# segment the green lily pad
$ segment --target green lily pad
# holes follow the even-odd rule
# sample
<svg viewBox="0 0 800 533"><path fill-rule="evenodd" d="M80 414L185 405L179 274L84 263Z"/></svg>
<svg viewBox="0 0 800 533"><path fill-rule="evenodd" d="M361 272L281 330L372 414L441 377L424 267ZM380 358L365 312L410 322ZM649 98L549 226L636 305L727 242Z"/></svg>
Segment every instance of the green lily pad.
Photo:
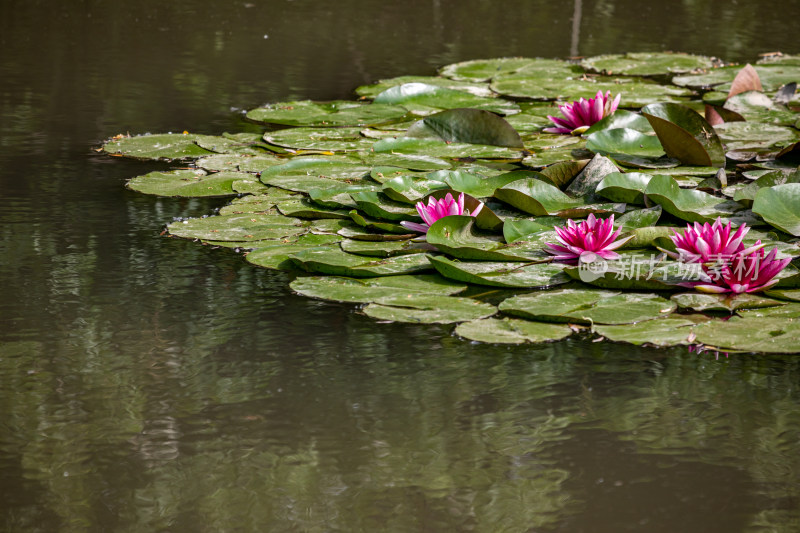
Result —
<svg viewBox="0 0 800 533"><path fill-rule="evenodd" d="M800 321L796 318L774 317L734 317L727 321L712 321L696 326L695 331L698 342L721 349L737 350L770 353L783 353L792 354L800 352Z"/></svg>
<svg viewBox="0 0 800 533"><path fill-rule="evenodd" d="M426 239L428 243L435 246L441 251L453 257L464 260L511 261L543 261L548 260L550 256L543 251L543 243L535 243L529 246L524 245L528 243L519 242L509 246L498 236L479 232L476 227L476 218L468 216L456 215L441 218L431 225L427 233ZM549 232L550 240L555 240L555 233Z"/></svg>
<svg viewBox="0 0 800 533"><path fill-rule="evenodd" d="M280 165L285 163L287 160L273 156L264 155L260 156L246 156L241 158L238 162L239 171L245 172L260 173L271 167Z"/></svg>
<svg viewBox="0 0 800 533"><path fill-rule="evenodd" d="M767 171L752 182L744 185L735 191L732 199L745 205L751 205L760 189L788 183L800 183L800 172L789 173L781 171Z"/></svg>
<svg viewBox="0 0 800 533"><path fill-rule="evenodd" d="M505 300L498 306L501 311L526 318L552 322L570 322L604 324L626 324L666 317L676 309L676 304L654 294L640 293L623 293L591 289L560 289L554 291L540 292L517 296Z"/></svg>
<svg viewBox="0 0 800 533"><path fill-rule="evenodd" d="M593 125L583 133L588 136L593 133L605 130L622 128L635 130L641 133L650 134L655 133L648 120L640 114L622 109L617 109L614 113L605 117Z"/></svg>
<svg viewBox="0 0 800 533"><path fill-rule="evenodd" d="M520 111L519 107L512 102L503 99L482 97L463 91L421 83L409 83L389 88L376 96L374 100L375 104L388 104L402 106L412 111L427 111L431 108L438 109L473 108L504 114L513 114Z"/></svg>
<svg viewBox="0 0 800 533"><path fill-rule="evenodd" d="M400 137L377 141L371 148L377 153L386 152L399 152L408 154L423 155L446 158L466 158L489 159L517 160L522 158L522 151L511 148L463 143L448 143L437 139L423 138Z"/></svg>
<svg viewBox="0 0 800 533"><path fill-rule="evenodd" d="M678 53L665 52L663 53L632 53L612 55L601 55L583 59L580 64L588 70L600 73L637 76L650 76L687 73L700 69L708 69L713 67L713 62L709 57Z"/></svg>
<svg viewBox="0 0 800 533"><path fill-rule="evenodd" d="M352 221L357 225L372 231L381 232L386 232L394 234L405 235L409 234L409 230L399 224L375 219L358 212L357 210L351 210L349 214Z"/></svg>
<svg viewBox="0 0 800 533"><path fill-rule="evenodd" d="M662 175L654 175L648 183L645 192L647 198L661 205L665 211L681 219L692 222L712 222L718 217L728 218L743 207L739 204L729 200L725 200L697 190L683 190L673 177Z"/></svg>
<svg viewBox="0 0 800 533"><path fill-rule="evenodd" d="M307 192L313 188L322 189L341 185L341 183L354 184L361 182L370 172L370 168L359 164L347 159L342 159L318 157L298 157L283 164L265 169L261 174L260 179L265 184L300 192Z"/></svg>
<svg viewBox="0 0 800 533"><path fill-rule="evenodd" d="M795 236L800 236L800 183L788 183L759 189L754 200L752 210L763 218L768 223L785 232Z"/></svg>
<svg viewBox="0 0 800 533"><path fill-rule="evenodd" d="M224 215L249 213L272 214L277 214L276 203L296 197L299 195L277 188L272 188L266 187L264 191L260 194L250 195L235 199L229 204L220 208L219 214Z"/></svg>
<svg viewBox="0 0 800 533"><path fill-rule="evenodd" d="M661 103L645 106L641 111L643 116L648 120L655 131L667 155L676 158L686 165L713 166L722 167L725 163L725 155L720 141L712 126L699 114L688 107L673 103Z"/></svg>
<svg viewBox="0 0 800 533"><path fill-rule="evenodd" d="M689 292L672 295L671 298L680 308L689 309L696 311L725 311L732 312L739 309L751 309L784 305L784 302L752 294L745 293L733 296L720 294L707 294L695 292Z"/></svg>
<svg viewBox="0 0 800 533"><path fill-rule="evenodd" d="M385 220L398 222L403 221L409 221L420 222L421 219L416 209L410 206L405 203L397 202L380 193L374 192L360 192L351 194L351 196L357 205L359 210L374 218Z"/></svg>
<svg viewBox="0 0 800 533"><path fill-rule="evenodd" d="M449 296L424 295L389 296L381 298L375 303L371 303L364 308L364 313L373 318L400 322L421 323L453 323L479 319L488 317L497 313L497 308L493 305L469 298Z"/></svg>
<svg viewBox="0 0 800 533"><path fill-rule="evenodd" d="M590 160L579 160L577 161L570 161L555 163L541 170L541 175L545 177L548 181L557 187L562 188L566 186L577 176L583 171Z"/></svg>
<svg viewBox="0 0 800 533"><path fill-rule="evenodd" d="M543 233L555 233L551 230L556 227L563 227L566 222L563 218L546 216L547 217L537 217L530 219L508 219L504 220L503 231L504 240L508 243L513 243L520 240L528 239L532 237L536 238Z"/></svg>
<svg viewBox="0 0 800 533"><path fill-rule="evenodd" d="M495 78L490 85L491 89L501 95L518 98L529 98L539 100L550 100L573 101L583 98L593 98L599 90L605 94L608 90L613 94L621 94L620 108L636 108L659 102L683 102L694 93L679 87L656 84L648 80L604 77L590 80L581 78L580 74L564 75L558 78L542 78L524 74L513 74Z"/></svg>
<svg viewBox="0 0 800 533"><path fill-rule="evenodd" d="M791 144L800 139L800 134L795 129L771 124L748 122L728 122L715 127L716 132L729 150L762 152L767 151L774 151Z"/></svg>
<svg viewBox="0 0 800 533"><path fill-rule="evenodd" d="M563 339L572 334L572 330L567 325L531 321L509 318L487 318L459 324L454 331L457 335L470 340L489 343L516 344L552 342Z"/></svg>
<svg viewBox="0 0 800 533"><path fill-rule="evenodd" d="M371 151L361 156L364 163L373 167L371 173L374 179L374 173L379 172L392 172L387 167L397 167L394 171L407 172L410 170L419 171L433 171L452 168L452 163L438 157L421 154L414 154L392 153L388 152L376 153Z"/></svg>
<svg viewBox="0 0 800 533"><path fill-rule="evenodd" d="M174 222L167 226L168 231L173 235L185 238L218 241L237 241L246 242L262 240L277 240L300 234L305 231L301 220L278 215L246 213L247 214L222 215Z"/></svg>
<svg viewBox="0 0 800 533"><path fill-rule="evenodd" d="M624 233L632 230L655 226L662 213L662 208L659 204L651 208L639 209L626 212L615 220L614 227L619 229Z"/></svg>
<svg viewBox="0 0 800 533"><path fill-rule="evenodd" d="M773 100L762 93L757 91L748 91L729 97L724 104L724 109L742 117L749 122L759 122L787 126L793 126L797 120L797 114L787 109L785 106L774 103ZM725 119L727 124L729 120Z"/></svg>
<svg viewBox="0 0 800 533"><path fill-rule="evenodd" d="M405 175L384 182L382 192L390 199L397 202L405 202L413 205L420 201L434 190L443 189L449 189L448 183L426 177L420 177L409 175Z"/></svg>
<svg viewBox="0 0 800 533"><path fill-rule="evenodd" d="M230 134L225 133L224 136L199 136L194 142L202 148L221 154L254 155L262 155L270 153L269 146L263 143L260 135L248 133Z"/></svg>
<svg viewBox="0 0 800 533"><path fill-rule="evenodd" d="M693 344L689 339L697 322L684 318L673 318L669 317L656 320L643 321L635 324L617 325L601 325L595 326L594 331L612 341L630 343L636 345L646 344L661 347Z"/></svg>
<svg viewBox="0 0 800 533"><path fill-rule="evenodd" d="M601 181L608 175L618 171L617 166L608 158L600 154L596 154L584 168L571 182L565 191L574 197L585 196L590 200L595 198L596 189Z"/></svg>
<svg viewBox="0 0 800 533"><path fill-rule="evenodd" d="M554 186L534 178L524 178L512 182L495 190L495 197L527 213L537 216L543 216L557 213L563 210L582 206L586 203L581 199L576 199L570 197Z"/></svg>
<svg viewBox="0 0 800 533"><path fill-rule="evenodd" d="M360 279L330 276L320 277L299 277L289 285L295 291L305 296L327 300L358 303L367 303L374 302L386 297L447 296L455 294L465 289L466 285L457 283L435 274L407 275Z"/></svg>
<svg viewBox="0 0 800 533"><path fill-rule="evenodd" d="M741 64L708 70L710 71L702 74L677 76L672 79L672 83L680 86L702 88L714 87L717 91L728 92L730 84L742 68ZM794 65L765 64L754 67L759 76L763 89L769 92L775 91L785 84L800 80L800 66Z"/></svg>
<svg viewBox="0 0 800 533"><path fill-rule="evenodd" d="M400 255L416 253L427 253L437 250L432 246L424 242L416 242L411 240L383 241L372 241L352 239L346 239L341 242L341 249L348 253L359 255L375 257L390 257Z"/></svg>
<svg viewBox="0 0 800 533"><path fill-rule="evenodd" d="M294 217L306 219L350 219L349 211L345 209L335 209L322 207L312 202L305 198L293 198L278 202L277 207L281 214L288 217Z"/></svg>
<svg viewBox="0 0 800 533"><path fill-rule="evenodd" d="M613 201L644 205L644 193L653 175L634 172L624 173L614 172L605 176L601 182L597 186L596 193Z"/></svg>
<svg viewBox="0 0 800 533"><path fill-rule="evenodd" d="M324 126L330 127L375 125L402 118L408 113L406 108L392 105L366 104L350 101L315 102L307 100L277 103L248 111L247 118L253 121L294 126L311 126L315 127Z"/></svg>
<svg viewBox="0 0 800 533"><path fill-rule="evenodd" d="M166 160L173 160L194 159L215 153L197 145L195 141L203 136L191 134L158 134L116 138L108 141L102 146L105 152L112 155L119 155L137 159Z"/></svg>
<svg viewBox="0 0 800 533"><path fill-rule="evenodd" d="M379 94L390 88L409 83L421 83L465 92L482 97L493 97L494 93L489 88L487 83L482 83L479 81L463 81L447 78L435 76L399 76L394 78L380 80L373 84L360 86L355 89L356 94L362 97L373 99Z"/></svg>
<svg viewBox="0 0 800 533"><path fill-rule="evenodd" d="M236 171L241 170L239 164L245 164L251 159L257 157L262 158L272 163L263 167L266 168L272 164L280 164L285 161L273 156L254 156L242 154L215 154L210 156L202 157L195 162L195 166L210 172L227 171ZM247 172L253 172L248 169Z"/></svg>
<svg viewBox="0 0 800 533"><path fill-rule="evenodd" d="M154 172L133 178L126 183L129 189L148 194L162 196L187 197L205 197L228 196L237 194L232 188L233 183L241 180L256 182L256 177L250 174L229 171L212 174L208 174L200 170L174 170L166 172Z"/></svg>
<svg viewBox="0 0 800 533"><path fill-rule="evenodd" d="M665 154L658 137L642 133L633 129L621 128L603 130L593 133L587 137L586 149L596 153L617 159L624 159L630 155L645 158L660 158Z"/></svg>
<svg viewBox="0 0 800 533"><path fill-rule="evenodd" d="M264 138L267 142L296 150L313 151L344 152L351 151L368 150L375 141L362 136L358 127L344 128L325 128L297 127L264 133Z"/></svg>
<svg viewBox="0 0 800 533"><path fill-rule="evenodd" d="M410 137L435 137L447 142L457 142L484 145L500 146L523 149L523 144L518 132L505 120L493 113L484 110L474 109L456 108L447 110L425 117L407 130L406 135Z"/></svg>
<svg viewBox="0 0 800 533"><path fill-rule="evenodd" d="M457 80L474 81L486 81L498 75L514 72L529 66L540 68L561 68L568 63L559 60L549 59L535 59L516 57L506 58L471 60L448 65L439 69L439 75Z"/></svg>
<svg viewBox="0 0 800 533"><path fill-rule="evenodd" d="M289 259L290 255L309 249L328 248L332 250L338 249L338 241L334 240L325 244L318 241L314 241L300 242L299 238L297 242L265 245L259 244L256 250L251 252L245 256L246 261L254 265L264 268L275 270L289 271L298 270L298 265ZM314 235L314 237L326 237L335 239L340 236L322 235ZM311 235L304 235L300 237L307 237Z"/></svg>
<svg viewBox="0 0 800 533"><path fill-rule="evenodd" d="M764 292L765 295L770 297L779 299L784 300L796 302L800 302L800 290L794 289L771 289Z"/></svg>
<svg viewBox="0 0 800 533"><path fill-rule="evenodd" d="M407 274L414 274L432 270L431 265L424 254L415 254L401 255L377 260L364 256L347 253L341 250L319 248L306 250L289 255L290 259L305 271L332 275L352 277L374 277Z"/></svg>
<svg viewBox="0 0 800 533"><path fill-rule="evenodd" d="M354 225L341 228L337 230L337 234L352 240L375 241L404 241L413 238L419 234L406 230L406 234L379 233L353 224ZM397 227L404 229L401 225Z"/></svg>
<svg viewBox="0 0 800 533"><path fill-rule="evenodd" d="M481 261L471 262L450 260L443 256L427 256L430 262L440 274L450 279L463 282L499 287L514 288L546 288L569 282L570 278L563 273L563 265L557 263L519 262L501 262Z"/></svg>
<svg viewBox="0 0 800 533"><path fill-rule="evenodd" d="M501 187L513 181L527 177L532 177L541 176L539 173L531 171L515 171L494 176L489 177L485 177L472 172L460 170L453 171L442 171L429 174L428 177L434 180L443 181L454 191L463 192L477 198L482 198L491 197L497 188Z"/></svg>

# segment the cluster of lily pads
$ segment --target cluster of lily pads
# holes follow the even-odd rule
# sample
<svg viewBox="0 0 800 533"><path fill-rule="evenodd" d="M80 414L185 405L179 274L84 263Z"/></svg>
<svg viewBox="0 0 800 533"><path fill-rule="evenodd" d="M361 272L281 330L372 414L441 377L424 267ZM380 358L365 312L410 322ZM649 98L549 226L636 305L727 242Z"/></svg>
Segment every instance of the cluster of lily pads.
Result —
<svg viewBox="0 0 800 533"><path fill-rule="evenodd" d="M102 148L111 155L180 162L183 167L132 178L127 187L148 194L183 197L232 196L233 200L212 216L169 223L169 234L247 252L246 260L261 267L296 272L291 289L310 297L364 304L363 313L380 320L456 324L455 333L469 340L502 343L545 342L579 334L638 344L779 353L800 353L800 171L800 117L794 83L800 80L800 56L772 55L744 67L697 55L663 53L598 56L576 62L550 59L508 58L460 62L441 68L438 76L404 76L357 88L359 101L273 103L247 112L248 120L268 125L264 133L237 133L212 136L184 133L111 138ZM771 260L769 280L735 278L726 285L708 283L709 264L686 258L687 243L726 229L725 242L715 249L750 253L740 266L752 268L756 255ZM570 232L591 222L608 246L619 235L621 246L600 250L600 260L553 261L570 246ZM704 266L706 278L693 284L685 268L693 262ZM722 288L720 294L697 292L700 285ZM686 224L696 223L697 237L685 235Z"/></svg>

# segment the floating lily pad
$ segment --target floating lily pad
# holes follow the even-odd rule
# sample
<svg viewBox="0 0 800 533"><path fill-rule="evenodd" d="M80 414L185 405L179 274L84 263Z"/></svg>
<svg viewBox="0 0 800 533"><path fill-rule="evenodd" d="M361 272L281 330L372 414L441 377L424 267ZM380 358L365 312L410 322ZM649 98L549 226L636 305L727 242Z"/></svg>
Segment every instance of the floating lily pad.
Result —
<svg viewBox="0 0 800 533"><path fill-rule="evenodd" d="M361 135L359 127L347 128L304 128L291 128L265 133L263 138L272 144L297 150L314 151L345 152L349 151L368 150L375 141Z"/></svg>
<svg viewBox="0 0 800 533"><path fill-rule="evenodd" d="M278 215L246 213L246 214L223 215L175 222L167 226L170 234L185 238L220 241L239 241L246 242L271 239L273 240L286 238L304 232L301 220Z"/></svg>
<svg viewBox="0 0 800 533"><path fill-rule="evenodd" d="M524 178L512 182L496 190L495 197L527 213L537 216L543 216L557 213L563 210L585 205L583 200L570 197L554 186L534 178Z"/></svg>
<svg viewBox="0 0 800 533"><path fill-rule="evenodd" d="M519 98L530 98L540 100L550 100L573 101L582 98L593 98L599 90L604 93L610 91L614 94L621 94L620 106L626 108L636 108L659 102L683 102L694 93L688 90L673 86L661 85L648 80L602 77L596 80L581 79L580 74L552 79L534 77L526 74L514 74L495 78L491 84L491 89L501 95Z"/></svg>
<svg viewBox="0 0 800 533"><path fill-rule="evenodd" d="M632 53L613 55L604 55L583 59L580 64L585 68L599 73L641 76L649 76L686 73L701 69L708 69L713 67L713 62L709 57L686 54L665 52L667 53Z"/></svg>
<svg viewBox="0 0 800 533"><path fill-rule="evenodd" d="M316 157L300 157L291 160L281 165L271 167L263 171L260 178L264 184L271 185L294 191L305 192L315 188L320 189L342 185L337 181L349 184L357 184L370 173L370 168L346 159L340 159Z"/></svg>
<svg viewBox="0 0 800 533"><path fill-rule="evenodd" d="M416 209L404 203L397 202L380 193L374 192L361 192L351 194L351 196L356 203L359 210L374 218L385 220L398 222L403 221L409 221L420 222L421 219Z"/></svg>
<svg viewBox="0 0 800 533"><path fill-rule="evenodd" d="M563 273L563 265L555 263L524 262L458 261L452 261L443 256L428 256L429 260L439 273L448 278L458 281L499 287L516 288L547 288L568 282L570 278Z"/></svg>
<svg viewBox="0 0 800 533"><path fill-rule="evenodd" d="M370 151L369 153L361 155L364 163L373 167L371 174L374 174L376 170L380 172L388 169L376 167L394 167L403 172L408 172L409 170L422 171L433 171L452 168L452 163L438 157L421 154L407 154L388 152L377 153Z"/></svg>
<svg viewBox="0 0 800 533"><path fill-rule="evenodd" d="M661 205L665 211L681 219L692 222L712 222L718 217L728 218L741 209L741 205L732 201L722 199L700 191L682 189L673 177L661 175L654 175L648 183L644 192L649 199Z"/></svg>
<svg viewBox="0 0 800 533"><path fill-rule="evenodd" d="M440 112L426 117L418 122L408 129L406 135L410 137L435 137L447 142L455 142L508 147L521 149L524 147L519 134L510 124L495 114L485 110L457 108Z"/></svg>
<svg viewBox="0 0 800 533"><path fill-rule="evenodd" d="M436 248L424 242L416 242L411 240L385 241L373 241L350 239L346 239L341 242L341 248L346 252L359 255L375 257L389 257L407 254L418 253L435 252Z"/></svg>
<svg viewBox="0 0 800 533"><path fill-rule="evenodd" d="M538 322L509 318L487 318L485 319L461 323L455 329L455 334L470 340L489 343L517 344L530 343L539 343L557 341L571 335L572 331L567 325Z"/></svg>
<svg viewBox="0 0 800 533"><path fill-rule="evenodd" d="M288 199L297 197L296 194L276 188L267 188L262 194L250 195L235 199L229 204L220 208L219 214L224 215L249 213L272 214L278 214L276 207L277 203Z"/></svg>
<svg viewBox="0 0 800 533"><path fill-rule="evenodd" d="M103 145L103 150L107 153L114 155L120 155L137 159L170 160L193 159L215 153L197 145L194 141L203 136L191 134L158 134L130 137L116 138L109 141Z"/></svg>
<svg viewBox="0 0 800 533"><path fill-rule="evenodd" d="M621 128L630 129L647 134L655 133L648 120L640 114L621 109L617 109L614 113L605 117L590 127L583 135L587 135L604 130Z"/></svg>
<svg viewBox="0 0 800 533"><path fill-rule="evenodd" d="M490 177L486 177L467 171L457 170L455 171L443 171L429 174L428 177L434 180L443 181L451 188L456 191L465 193L477 198L483 198L492 196L496 189L514 181L527 177L536 177L542 175L532 171L516 171L502 174Z"/></svg>
<svg viewBox="0 0 800 533"><path fill-rule="evenodd" d="M633 129L621 128L603 130L593 133L587 137L586 148L596 153L617 159L625 159L630 155L642 158L659 158L664 155L664 150L659 140L656 136L642 133Z"/></svg>
<svg viewBox="0 0 800 533"><path fill-rule="evenodd" d="M520 111L519 107L512 102L503 99L482 97L462 91L421 83L409 83L390 88L376 96L374 102L378 104L389 104L402 106L413 111L418 110L425 111L431 108L436 109L444 109L467 108L481 109L502 114L513 114Z"/></svg>
<svg viewBox="0 0 800 533"><path fill-rule="evenodd" d="M245 259L250 263L257 266L273 270L280 270L287 271L298 270L297 264L289 259L291 255L308 249L327 248L334 250L338 249L338 241L334 240L326 244L318 241L273 244L267 245L259 244L256 250L246 255ZM328 237L334 239L339 236L324 235L314 237Z"/></svg>
<svg viewBox="0 0 800 533"><path fill-rule="evenodd" d="M533 293L514 297L504 300L499 307L501 311L531 319L553 322L569 322L607 324L625 324L656 319L667 316L677 308L676 304L654 294L640 293L626 293L589 289L560 289L552 291Z"/></svg>
<svg viewBox="0 0 800 533"><path fill-rule="evenodd" d="M356 94L363 97L373 99L379 94L392 87L409 83L421 83L465 92L482 97L491 97L495 95L489 88L487 83L482 83L479 81L462 81L449 78L434 76L401 76L393 78L381 80L373 84L361 86L355 89Z"/></svg>
<svg viewBox="0 0 800 533"><path fill-rule="evenodd" d="M652 175L635 172L626 173L614 172L605 176L598 185L596 190L597 194L616 202L623 202L635 204L644 204L644 193L652 177Z"/></svg>
<svg viewBox="0 0 800 533"><path fill-rule="evenodd" d="M366 104L350 101L316 102L306 100L271 104L264 107L251 110L247 114L247 118L254 121L295 126L363 126L374 125L400 119L407 114L407 109L401 106L373 104Z"/></svg>
<svg viewBox="0 0 800 533"><path fill-rule="evenodd" d="M418 177L407 175L388 180L384 182L382 191L388 198L397 202L405 202L413 205L420 201L434 190L450 188L447 183L434 179L428 179L428 177Z"/></svg>
<svg viewBox="0 0 800 533"><path fill-rule="evenodd" d="M750 317L744 318L734 317L727 321L710 321L695 327L697 341L720 349L725 349L771 353L800 353L800 320L794 318L774 317Z"/></svg>
<svg viewBox="0 0 800 533"><path fill-rule="evenodd" d="M681 86L702 88L713 87L718 91L728 92L731 83L741 69L741 65L717 68L702 74L677 76L672 79L672 83ZM765 91L775 91L785 84L800 80L800 66L794 65L772 65L767 64L754 66Z"/></svg>
<svg viewBox="0 0 800 533"><path fill-rule="evenodd" d="M625 342L637 345L647 344L662 347L692 344L691 335L696 322L685 318L673 318L669 317L656 320L643 321L636 324L616 325L598 325L593 329L596 333L616 342Z"/></svg>
<svg viewBox="0 0 800 533"><path fill-rule="evenodd" d="M383 297L365 307L363 312L368 316L381 320L416 323L453 323L489 317L497 313L497 308L493 305L469 298L449 296L423 295L401 296Z"/></svg>
<svg viewBox="0 0 800 533"><path fill-rule="evenodd" d="M439 69L439 75L458 80L477 81L486 81L497 75L514 72L528 66L533 66L541 68L560 68L567 63L559 60L549 59L536 59L514 57L510 58L485 59L465 61L445 66Z"/></svg>
<svg viewBox="0 0 800 533"><path fill-rule="evenodd" d="M796 236L800 236L800 183L789 183L760 189L756 194L752 209L766 221L781 230Z"/></svg>
<svg viewBox="0 0 800 533"><path fill-rule="evenodd" d="M228 196L237 194L232 188L232 183L243 180L257 182L256 177L250 174L235 172L223 172L208 174L200 170L175 170L166 172L154 172L133 178L127 183L127 187L133 190L147 194L162 196L189 197L201 197Z"/></svg>
<svg viewBox="0 0 800 533"><path fill-rule="evenodd" d="M672 295L671 298L680 308L691 309L695 311L725 311L732 312L739 309L751 309L784 305L784 303L774 299L746 293L733 296L721 294L707 294L695 292L689 292Z"/></svg>
<svg viewBox="0 0 800 533"><path fill-rule="evenodd" d="M662 209L660 205L653 206L655 207L629 211L615 219L614 227L619 229L624 233L632 230L650 227L654 227L662 214Z"/></svg>
<svg viewBox="0 0 800 533"><path fill-rule="evenodd" d="M522 151L511 148L463 143L448 143L437 139L425 138L400 137L391 139L384 139L375 143L372 148L376 153L385 152L398 152L446 158L506 159L511 160L522 158Z"/></svg>
<svg viewBox="0 0 800 533"><path fill-rule="evenodd" d="M800 139L800 134L796 129L769 124L746 122L728 122L714 127L721 140L729 150L750 151L775 151Z"/></svg>
<svg viewBox="0 0 800 533"><path fill-rule="evenodd" d="M326 249L308 249L289 256L304 271L351 277L372 277L419 273L432 270L431 265L424 254L413 254L403 255L377 260L364 256L350 254L340 250Z"/></svg>
<svg viewBox="0 0 800 533"><path fill-rule="evenodd" d="M725 155L720 141L712 126L699 114L688 107L673 103L660 103L646 106L641 110L643 116L648 120L655 131L667 155L675 158L687 165L710 166L723 167L725 163Z"/></svg>
<svg viewBox="0 0 800 533"><path fill-rule="evenodd" d="M375 278L359 279L329 276L323 277L299 277L289 285L295 291L306 296L328 300L345 302L364 303L374 302L387 297L446 296L455 294L464 290L467 286L452 281L435 274L404 275Z"/></svg>

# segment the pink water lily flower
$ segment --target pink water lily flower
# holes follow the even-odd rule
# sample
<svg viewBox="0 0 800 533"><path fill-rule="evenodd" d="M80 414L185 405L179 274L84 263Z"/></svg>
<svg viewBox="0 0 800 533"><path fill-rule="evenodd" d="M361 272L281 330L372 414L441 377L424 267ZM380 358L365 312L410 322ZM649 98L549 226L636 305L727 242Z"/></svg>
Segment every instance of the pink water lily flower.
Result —
<svg viewBox="0 0 800 533"><path fill-rule="evenodd" d="M568 219L566 228L554 227L558 241L562 244L545 243L548 253L555 255L554 259L558 261L569 262L579 261L589 263L595 261L598 257L608 260L617 259L620 255L613 251L624 244L634 236L615 241L621 230L613 231L614 214L606 219L597 218L591 213L586 220L576 224L572 219Z"/></svg>
<svg viewBox="0 0 800 533"><path fill-rule="evenodd" d="M724 226L719 217L713 224L689 224L681 236L677 231L671 238L678 252L666 252L672 257L686 263L698 264L698 270L692 272L697 276L694 280L683 282L678 285L694 288L702 292L713 293L749 293L763 291L773 286L779 281L776 277L790 262L792 258L776 259L777 247L765 255L764 246L760 240L750 247L744 247L743 238L750 229L743 223L734 233L730 222Z"/></svg>
<svg viewBox="0 0 800 533"><path fill-rule="evenodd" d="M681 234L674 230L675 235L670 238L676 246L677 252L666 252L673 258L688 263L706 263L722 256L729 257L741 252L748 254L756 250L756 246L745 249L743 240L749 229L744 223L733 234L731 222L724 226L719 218L712 224L706 223L702 225L696 221L693 225L687 223L687 229Z"/></svg>
<svg viewBox="0 0 800 533"><path fill-rule="evenodd" d="M550 116L546 117L553 122L556 127L545 128L543 132L552 133L569 134L579 128L588 128L605 117L611 115L617 108L621 97L619 93L612 101L610 90L604 96L602 91L598 91L595 97L587 100L581 98L571 104L566 104L558 107L564 118Z"/></svg>
<svg viewBox="0 0 800 533"><path fill-rule="evenodd" d="M713 293L731 293L735 294L759 292L770 288L780 280L776 276L791 262L791 257L776 259L777 248L773 248L766 256L761 242L757 241L755 246L734 254L729 260L723 257L719 260L704 268L705 280L694 284L694 288L702 292Z"/></svg>
<svg viewBox="0 0 800 533"><path fill-rule="evenodd" d="M467 215L475 217L479 214L485 204L479 203L478 207L472 212L464 208L464 193L460 194L456 202L451 193L447 193L446 196L438 200L429 196L427 206L422 200L416 204L416 208L420 216L423 220L425 224L405 221L399 222L403 227L415 231L426 233L433 223L441 218L452 215Z"/></svg>

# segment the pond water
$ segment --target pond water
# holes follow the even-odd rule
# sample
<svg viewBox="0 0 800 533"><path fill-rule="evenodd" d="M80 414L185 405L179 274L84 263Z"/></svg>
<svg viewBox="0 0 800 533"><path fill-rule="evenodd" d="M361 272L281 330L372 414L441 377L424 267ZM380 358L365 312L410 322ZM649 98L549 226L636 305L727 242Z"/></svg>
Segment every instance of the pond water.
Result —
<svg viewBox="0 0 800 533"><path fill-rule="evenodd" d="M359 314L357 307L299 298L288 289L289 275L255 268L233 253L159 235L167 221L207 213L226 201L153 198L124 190L125 179L165 166L107 157L94 152L103 139L119 133L259 131L243 121L241 111L273 100L352 98L355 86L390 76L434 73L437 66L466 59L517 55L551 57L634 51L681 50L747 62L775 49L795 53L798 3L770 7L757 1L596 2L488 1L219 1L60 2L4 0L0 7L0 529L11 531L348 531L789 532L800 528L800 358L738 354L727 357L572 340L548 345L512 347L471 343L452 336L449 327L381 323Z"/></svg>

